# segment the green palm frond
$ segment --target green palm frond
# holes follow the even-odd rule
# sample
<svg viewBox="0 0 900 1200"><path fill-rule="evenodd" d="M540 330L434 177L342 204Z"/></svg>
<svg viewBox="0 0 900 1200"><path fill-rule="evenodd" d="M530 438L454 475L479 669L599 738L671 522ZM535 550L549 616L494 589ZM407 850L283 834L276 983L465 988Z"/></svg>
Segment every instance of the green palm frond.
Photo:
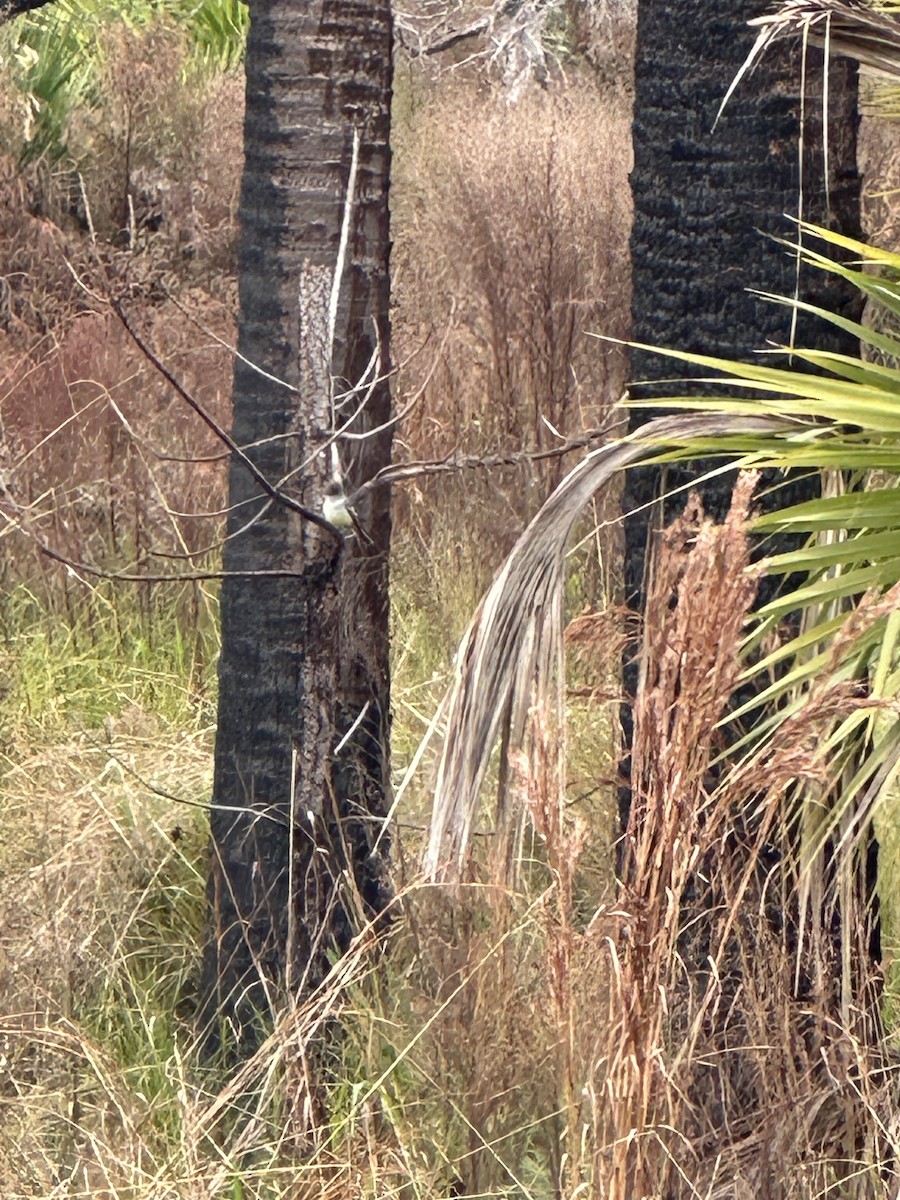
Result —
<svg viewBox="0 0 900 1200"><path fill-rule="evenodd" d="M176 0L173 10L178 21L183 24L193 46L195 55L207 70L229 71L239 67L243 59L249 26L249 8L243 0Z"/></svg>
<svg viewBox="0 0 900 1200"><path fill-rule="evenodd" d="M763 560L768 572L789 578L789 585L759 611L748 637L745 676L771 679L739 713L751 727L740 748L750 758L763 753L776 728L792 718L812 692L857 685L860 703L852 714L838 721L817 751L822 761L831 763L832 796L817 827L814 841L803 849L806 859L839 834L839 847L853 847L898 768L898 724L878 719L897 699L896 663L900 654L900 487L897 480L900 453L900 372L888 364L813 351L798 351L791 357L807 369L738 364L673 351L672 357L694 367L723 374L738 393L699 400L676 395L653 404L715 413L764 414L810 424L815 433L805 441L768 438L768 447L731 440L730 447L743 463L788 471L813 468L838 474L852 486L818 499L767 513L756 520L757 531L806 535L799 548ZM808 225L802 233L857 257L858 265L836 262L812 248L804 253L809 264L844 276L889 314L900 316L900 277L898 257ZM800 302L769 296L770 300L796 306L855 334L863 344L891 362L900 362L900 338ZM799 629L767 657L753 653L775 627ZM721 450L721 440L702 437L684 450L690 458Z"/></svg>
<svg viewBox="0 0 900 1200"><path fill-rule="evenodd" d="M98 82L104 56L105 37L113 27L123 26L136 35L160 26L181 32L186 50L183 67L186 79L193 76L198 68L205 73L237 69L243 58L250 16L244 0L135 0L125 7L116 0L58 0L7 24L0 35L0 53L9 61L12 77L27 106L24 158L30 161L46 156L52 161L64 157L71 113L97 104L99 96Z"/></svg>

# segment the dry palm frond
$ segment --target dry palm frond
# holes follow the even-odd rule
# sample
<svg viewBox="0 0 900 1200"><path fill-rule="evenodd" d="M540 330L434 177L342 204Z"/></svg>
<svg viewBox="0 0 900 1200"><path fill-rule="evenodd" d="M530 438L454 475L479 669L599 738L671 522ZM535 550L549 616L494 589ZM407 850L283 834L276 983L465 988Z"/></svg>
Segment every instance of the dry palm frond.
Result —
<svg viewBox="0 0 900 1200"><path fill-rule="evenodd" d="M720 438L742 435L787 433L800 427L780 418L711 414L664 417L648 422L636 433L590 454L564 478L520 537L473 617L457 654L456 677L448 699L447 731L437 779L425 871L430 878L458 876L466 859L481 786L495 745L501 739L507 755L521 747L531 706L543 706L550 695L561 659L563 594L567 545L575 524L592 496L624 467L659 454L663 446L699 437ZM502 815L508 802L502 770L497 809Z"/></svg>
<svg viewBox="0 0 900 1200"><path fill-rule="evenodd" d="M777 41L798 36L826 49L829 53L854 58L867 72L896 81L900 76L900 22L890 13L879 11L861 0L786 0L776 12L753 19L747 23L760 31L756 42L731 90L770 45Z"/></svg>

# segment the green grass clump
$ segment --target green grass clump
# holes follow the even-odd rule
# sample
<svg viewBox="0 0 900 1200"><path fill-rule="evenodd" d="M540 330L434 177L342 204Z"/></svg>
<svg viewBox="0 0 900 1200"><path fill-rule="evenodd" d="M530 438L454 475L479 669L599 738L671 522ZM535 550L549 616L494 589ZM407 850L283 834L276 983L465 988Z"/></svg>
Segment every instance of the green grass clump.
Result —
<svg viewBox="0 0 900 1200"><path fill-rule="evenodd" d="M22 584L0 602L0 640L4 689L0 707L7 733L28 725L31 737L38 728L52 735L65 728L97 729L129 708L136 708L164 722L188 729L197 729L214 719L216 644L214 597L203 596L204 620L194 629L185 628L184 595L172 590L151 600L151 610L136 592L126 604L107 589L91 588L76 600L74 614L44 605L36 594Z"/></svg>
<svg viewBox="0 0 900 1200"><path fill-rule="evenodd" d="M4 1195L48 1194L55 1178L72 1174L74 1193L115 1194L142 1179L152 1195L152 1172L183 1143L185 1114L198 1092L187 1076L196 975L205 931L206 813L211 783L215 639L186 628L183 598L172 588L149 600L133 590L84 589L66 612L23 586L11 591L0 606L3 685L0 710L4 744L0 770L0 981L4 997L0 1023L10 1054L6 1072L33 1127L6 1123L0 1130L0 1188Z"/></svg>
<svg viewBox="0 0 900 1200"><path fill-rule="evenodd" d="M238 0L205 0L195 5L182 0L140 0L123 7L117 0L59 0L9 23L0 36L0 48L9 67L9 76L20 96L24 130L22 155L29 162L46 156L52 163L66 155L70 117L77 108L98 106L103 97L103 75L111 46L110 31L118 27L138 42L156 29L170 30L186 47L180 74L185 78L194 73L234 69L242 60L248 26L247 7Z"/></svg>

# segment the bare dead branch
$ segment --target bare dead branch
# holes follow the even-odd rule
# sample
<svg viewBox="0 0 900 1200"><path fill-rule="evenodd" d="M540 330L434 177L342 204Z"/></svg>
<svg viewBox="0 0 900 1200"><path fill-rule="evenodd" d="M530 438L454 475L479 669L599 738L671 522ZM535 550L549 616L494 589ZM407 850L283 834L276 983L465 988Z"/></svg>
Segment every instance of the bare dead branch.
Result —
<svg viewBox="0 0 900 1200"><path fill-rule="evenodd" d="M194 582L222 580L226 578L302 578L305 572L285 569L269 569L249 571L195 571L168 575L131 572L117 572L107 571L93 565L69 558L42 541L34 533L23 528L23 532L32 539L41 554L65 567L77 575L81 574L114 582L151 584L173 582Z"/></svg>
<svg viewBox="0 0 900 1200"><path fill-rule="evenodd" d="M200 800L191 799L172 793L149 781L124 760L113 752L107 744L101 744L85 733L87 741L112 761L126 774L132 778L143 788L151 794L174 803L207 811L231 811L245 816L250 816L255 820L266 820L283 827L287 828L289 823L280 816L275 814L275 806L268 806L274 811L258 808L249 808L245 806L220 805Z"/></svg>
<svg viewBox="0 0 900 1200"><path fill-rule="evenodd" d="M215 419L184 387L159 358L134 327L119 300L111 300L111 307L138 348L181 398L192 409L223 444L227 446L232 456L244 467L266 495L274 502L287 508L315 524L343 545L343 535L320 514L304 506L273 484L269 480L230 435Z"/></svg>
<svg viewBox="0 0 900 1200"><path fill-rule="evenodd" d="M488 34L497 20L513 17L523 8L526 0L506 0L474 22L462 29L454 30L424 46L414 47L407 45L407 48L413 57L436 55L451 49L464 42Z"/></svg>
<svg viewBox="0 0 900 1200"><path fill-rule="evenodd" d="M486 456L464 455L454 452L440 459L426 460L388 465L357 489L350 498L352 503L376 488L406 482L423 476L453 473L470 470L486 470L537 463L559 458L609 436L617 418L613 415L603 426L587 431L557 447L540 451L522 451Z"/></svg>

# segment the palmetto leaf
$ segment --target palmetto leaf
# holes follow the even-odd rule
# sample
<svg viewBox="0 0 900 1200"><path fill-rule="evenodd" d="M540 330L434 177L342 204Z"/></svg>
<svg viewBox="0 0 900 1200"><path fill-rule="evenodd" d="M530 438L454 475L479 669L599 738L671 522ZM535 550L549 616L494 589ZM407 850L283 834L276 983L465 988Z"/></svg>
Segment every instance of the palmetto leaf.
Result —
<svg viewBox="0 0 900 1200"><path fill-rule="evenodd" d="M899 681L893 668L900 645L900 489L891 477L900 465L900 373L894 367L803 349L791 354L806 369L730 361L674 351L670 357L710 376L713 387L727 381L728 395L654 397L653 406L692 410L684 415L649 422L635 435L592 454L569 474L521 537L473 619L460 651L435 802L427 869L432 876L461 869L490 753L498 741L515 751L529 704L546 688L557 659L566 544L579 514L596 489L634 462L726 458L738 467L838 471L854 484L878 474L881 486L842 492L759 517L757 529L807 534L807 542L792 552L780 552L765 563L770 572L791 578L788 586L756 614L747 635L745 676L771 680L735 713L751 726L729 749L734 772L748 771L812 697L848 689L858 698L820 741L819 754L827 753L834 794L826 811L817 795L818 817L806 841L805 859L839 828L841 846L854 845L900 757L900 738L893 723L879 730L875 714L892 701ZM875 276L811 250L805 255L814 266L841 273L889 308L900 307L899 258L806 225L803 236L823 240L879 269ZM881 353L900 363L900 341L808 305L798 305L854 333ZM764 641L793 614L793 634L782 636L776 649L763 651Z"/></svg>
<svg viewBox="0 0 900 1200"><path fill-rule="evenodd" d="M74 110L97 103L97 83L104 52L104 33L118 23L138 32L159 23L182 30L189 52L185 60L186 71L199 64L208 70L231 70L242 61L249 22L248 8L242 0L134 0L126 6L115 0L57 0L6 25L0 35L0 52L11 62L13 80L27 101L30 112L30 130L23 155L30 161L46 155L53 160L65 155L68 122Z"/></svg>
<svg viewBox="0 0 900 1200"><path fill-rule="evenodd" d="M898 683L894 669L900 644L900 623L896 611L900 573L900 491L894 480L900 461L900 373L893 366L803 349L792 357L818 371L772 369L675 354L681 361L725 372L731 388L745 389L753 398L718 397L699 402L705 412L757 411L814 423L817 432L805 442L772 441L769 454L756 445L740 447L748 462L787 470L814 467L866 484L866 490L851 490L766 514L755 522L758 530L808 534L806 543L793 552L782 552L765 561L769 573L792 576L793 584L757 613L758 627L747 640L750 651L759 647L763 634L794 613L802 632L746 668L748 676L774 675L773 681L736 714L756 723L739 747L751 757L779 725L796 713L811 690L858 681L871 699L853 717L839 723L819 752L835 762L835 790L828 819L819 824L814 842L803 850L807 862L852 812L853 816L841 837L842 847L853 842L870 818L879 794L894 774L897 755L895 725L874 720L880 705L894 700ZM812 249L805 250L807 262L846 277L889 312L900 313L899 257L806 225L801 232L855 255L869 270L837 262ZM891 360L900 362L900 342L893 337L804 303L769 296L771 300L795 305L847 330ZM672 397L676 407L696 407L689 398ZM691 453L704 455L706 439L699 439ZM850 763L857 763L847 780L840 775Z"/></svg>

